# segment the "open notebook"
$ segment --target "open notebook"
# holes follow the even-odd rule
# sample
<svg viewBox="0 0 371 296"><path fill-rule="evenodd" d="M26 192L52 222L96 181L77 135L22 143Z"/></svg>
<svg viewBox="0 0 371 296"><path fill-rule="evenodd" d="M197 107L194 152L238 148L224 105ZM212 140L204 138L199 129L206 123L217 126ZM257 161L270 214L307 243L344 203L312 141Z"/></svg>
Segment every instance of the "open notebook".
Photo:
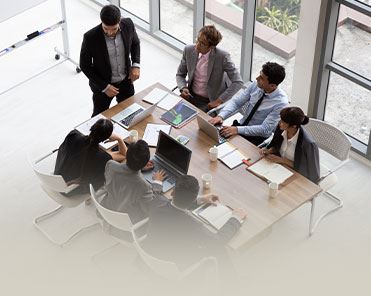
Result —
<svg viewBox="0 0 371 296"><path fill-rule="evenodd" d="M226 222L231 218L232 214L232 209L226 206L219 203L215 205L216 204L205 203L207 204L203 204L191 212L198 218L206 223L210 225L217 230L221 229Z"/></svg>
<svg viewBox="0 0 371 296"><path fill-rule="evenodd" d="M234 146L228 142L225 142L217 146L218 150L218 159L220 160L231 169L233 169L243 163L243 159L249 159L244 155Z"/></svg>
<svg viewBox="0 0 371 296"><path fill-rule="evenodd" d="M269 182L273 182L279 184L281 184L294 174L292 172L283 166L279 164L270 161L264 158L263 158L247 168L248 170L261 177L269 181Z"/></svg>
<svg viewBox="0 0 371 296"><path fill-rule="evenodd" d="M167 111L171 109L178 103L183 99L179 96L175 95L175 94L158 88L154 88L151 92L146 95L142 100L145 102L152 104L157 104L157 107L161 108Z"/></svg>

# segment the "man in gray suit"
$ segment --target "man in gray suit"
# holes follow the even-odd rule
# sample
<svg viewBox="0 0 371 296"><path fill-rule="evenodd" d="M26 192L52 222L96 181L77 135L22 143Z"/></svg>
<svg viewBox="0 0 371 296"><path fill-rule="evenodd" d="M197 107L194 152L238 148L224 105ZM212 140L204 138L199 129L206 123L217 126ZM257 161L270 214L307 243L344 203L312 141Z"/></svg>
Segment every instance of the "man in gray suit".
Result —
<svg viewBox="0 0 371 296"><path fill-rule="evenodd" d="M140 170L149 168L154 165L149 163L150 155L148 144L144 140L140 140L135 143L129 145L126 155L126 163L121 164L115 161L108 161L105 170L105 188L107 195L102 201L103 206L114 211L124 212L128 214L132 222L135 223L147 217L149 209L158 205L161 205L162 201L161 197L155 194L162 192L162 182L165 176L164 171L158 171L154 173L152 187L143 177Z"/></svg>
<svg viewBox="0 0 371 296"><path fill-rule="evenodd" d="M204 111L214 108L231 98L242 86L243 82L239 73L231 59L229 53L216 47L222 38L221 33L212 25L208 26L204 26L199 32L196 44L185 46L182 59L178 68L176 76L177 85L181 93L182 97ZM185 79L188 74L188 83Z"/></svg>

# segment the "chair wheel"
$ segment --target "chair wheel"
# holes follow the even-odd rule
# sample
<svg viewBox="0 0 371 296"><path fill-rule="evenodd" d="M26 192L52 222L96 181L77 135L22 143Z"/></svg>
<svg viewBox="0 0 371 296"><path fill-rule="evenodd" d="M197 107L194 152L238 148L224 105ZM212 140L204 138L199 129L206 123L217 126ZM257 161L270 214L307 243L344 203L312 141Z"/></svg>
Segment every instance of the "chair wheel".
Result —
<svg viewBox="0 0 371 296"><path fill-rule="evenodd" d="M59 60L60 59L60 55L58 54L56 54L55 57L56 60Z"/></svg>
<svg viewBox="0 0 371 296"><path fill-rule="evenodd" d="M78 67L76 67L76 72L79 73L81 72L81 69Z"/></svg>

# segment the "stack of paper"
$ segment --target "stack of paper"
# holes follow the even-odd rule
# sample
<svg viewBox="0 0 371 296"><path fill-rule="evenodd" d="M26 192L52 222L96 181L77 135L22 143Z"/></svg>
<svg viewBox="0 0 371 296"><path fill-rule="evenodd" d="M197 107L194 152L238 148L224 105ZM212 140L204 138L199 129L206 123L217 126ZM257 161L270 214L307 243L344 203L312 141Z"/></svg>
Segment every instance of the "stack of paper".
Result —
<svg viewBox="0 0 371 296"><path fill-rule="evenodd" d="M231 169L233 169L239 165L243 163L243 159L247 159L236 147L232 145L228 142L224 142L224 143L217 146L218 150L218 159L222 161L225 164Z"/></svg>
<svg viewBox="0 0 371 296"><path fill-rule="evenodd" d="M272 162L264 158L263 158L257 162L249 167L247 169L251 171L259 176L260 176L266 179L271 182L273 182L279 184L283 183L286 180L291 176L293 175L293 173L282 165Z"/></svg>
<svg viewBox="0 0 371 296"><path fill-rule="evenodd" d="M156 124L148 123L145 130L143 137L143 140L146 141L149 146L157 146L158 138L160 130L166 133L166 134L170 134L171 126L166 124Z"/></svg>
<svg viewBox="0 0 371 296"><path fill-rule="evenodd" d="M130 133L129 131L128 131L120 125L116 123L113 123L113 133L120 137L120 138L124 140L125 138L129 137ZM106 149L110 149L115 146L117 145L117 141L108 141L110 142L104 141L106 142L102 142L99 144L102 148Z"/></svg>
<svg viewBox="0 0 371 296"><path fill-rule="evenodd" d="M99 114L95 116L82 123L74 128L82 134L86 136L90 134L90 128L100 119L106 119L106 117L100 114Z"/></svg>
<svg viewBox="0 0 371 296"><path fill-rule="evenodd" d="M151 92L146 95L142 100L148 103L152 104L156 104L162 99L169 94L168 93L168 92L164 90L158 88L154 88Z"/></svg>

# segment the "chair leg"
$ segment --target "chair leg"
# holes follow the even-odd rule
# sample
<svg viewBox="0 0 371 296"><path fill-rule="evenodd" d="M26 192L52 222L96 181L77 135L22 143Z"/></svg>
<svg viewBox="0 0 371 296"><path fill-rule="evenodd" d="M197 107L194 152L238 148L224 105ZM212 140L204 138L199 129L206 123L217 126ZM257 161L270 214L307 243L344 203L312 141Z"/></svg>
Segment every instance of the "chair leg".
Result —
<svg viewBox="0 0 371 296"><path fill-rule="evenodd" d="M312 200L311 215L310 222L310 226L309 235L311 236L314 232L316 228L323 219L330 214L333 213L343 207L343 201L334 195L328 192L324 192L323 194L332 200L336 203L336 206L330 210L323 214L313 223L314 209L315 202L314 199Z"/></svg>
<svg viewBox="0 0 371 296"><path fill-rule="evenodd" d="M55 244L61 246L59 247L63 247L69 242L76 236L83 231L93 227L100 223L95 223L82 228L77 231L70 236L66 241L60 242L57 241L52 238L38 223L46 219L53 216L65 208L61 205L55 209L40 216L35 218L33 221L33 223L38 230L46 236L49 240Z"/></svg>

